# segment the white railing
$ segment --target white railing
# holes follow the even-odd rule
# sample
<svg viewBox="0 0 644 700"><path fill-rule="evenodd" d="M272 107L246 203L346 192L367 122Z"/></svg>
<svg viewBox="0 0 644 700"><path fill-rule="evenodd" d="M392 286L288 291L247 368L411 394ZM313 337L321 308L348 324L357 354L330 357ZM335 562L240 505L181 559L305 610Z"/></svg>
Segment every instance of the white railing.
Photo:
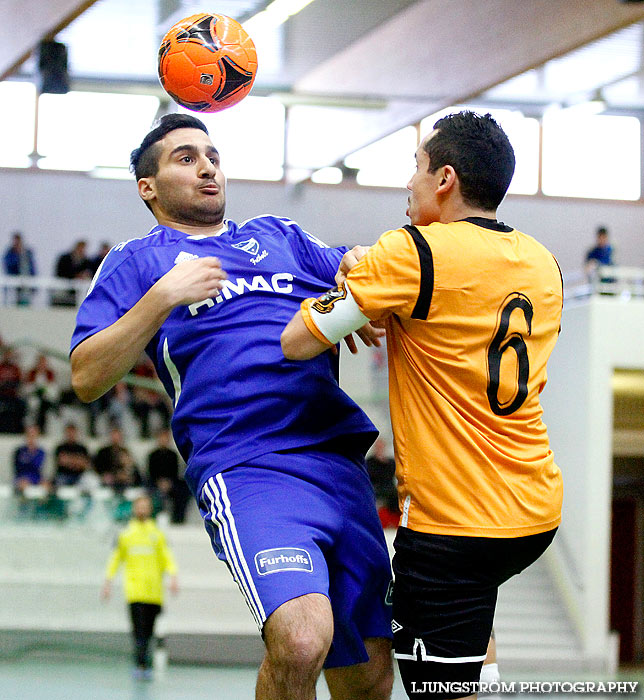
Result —
<svg viewBox="0 0 644 700"><path fill-rule="evenodd" d="M644 298L644 268L621 266L599 266L589 273L580 270L566 273L564 277L564 300L569 301L597 295L616 296L623 300L627 300L631 298Z"/></svg>
<svg viewBox="0 0 644 700"><path fill-rule="evenodd" d="M0 306L27 306L39 308L51 306L78 306L85 297L90 284L90 280L69 280L56 277L0 275Z"/></svg>
<svg viewBox="0 0 644 700"><path fill-rule="evenodd" d="M146 493L145 487L128 487L120 493L109 487L100 486L90 490L83 489L77 486L65 486L29 485L21 493L17 493L11 484L1 483L0 488L0 524L36 522L43 524L47 523L64 522L68 525L76 524L95 528L100 530L119 519L119 508L134 501L138 497ZM169 517L163 512L159 514L163 523L167 523ZM129 507L120 514L129 517Z"/></svg>

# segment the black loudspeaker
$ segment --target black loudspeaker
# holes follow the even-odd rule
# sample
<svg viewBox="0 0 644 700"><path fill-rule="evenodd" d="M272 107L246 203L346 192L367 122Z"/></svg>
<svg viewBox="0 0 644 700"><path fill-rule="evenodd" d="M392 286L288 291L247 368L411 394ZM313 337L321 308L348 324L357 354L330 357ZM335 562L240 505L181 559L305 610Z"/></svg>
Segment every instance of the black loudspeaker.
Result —
<svg viewBox="0 0 644 700"><path fill-rule="evenodd" d="M42 41L39 47L39 59L38 63L39 73L39 89L40 93L66 94L69 90L69 84L67 50L66 46L62 43L54 41Z"/></svg>

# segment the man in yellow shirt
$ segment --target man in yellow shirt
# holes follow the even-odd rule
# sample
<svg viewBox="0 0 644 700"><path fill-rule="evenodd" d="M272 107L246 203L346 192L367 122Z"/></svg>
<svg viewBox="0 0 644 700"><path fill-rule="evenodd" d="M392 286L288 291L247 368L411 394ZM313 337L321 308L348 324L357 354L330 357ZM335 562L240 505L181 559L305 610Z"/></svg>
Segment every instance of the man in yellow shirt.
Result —
<svg viewBox="0 0 644 700"><path fill-rule="evenodd" d="M355 249L343 257L337 287L320 298L305 300L281 336L285 357L304 361L332 347L344 336L372 320L384 324L387 332L390 408L393 431L401 520L395 543L393 613L394 648L408 696L439 700L474 696L490 636L499 585L534 562L551 543L561 518L562 478L551 451L539 399L546 382L546 364L559 333L563 297L561 273L554 257L538 241L496 220L496 210L505 195L514 171L514 154L508 138L491 116L464 112L441 118L416 151L417 170L408 184L410 225L384 233L371 249Z"/></svg>
<svg viewBox="0 0 644 700"><path fill-rule="evenodd" d="M151 675L151 665L148 649L150 641L153 636L156 617L160 613L163 602L163 577L166 572L171 576L169 586L173 594L178 593L178 585L175 562L165 537L152 518L152 502L148 496L140 496L132 503L133 517L124 531L119 535L117 545L111 555L107 567L106 576L101 595L105 600L111 596L111 583L122 563L125 567L124 585L126 601L129 605L135 649L135 677L141 679L149 679Z"/></svg>

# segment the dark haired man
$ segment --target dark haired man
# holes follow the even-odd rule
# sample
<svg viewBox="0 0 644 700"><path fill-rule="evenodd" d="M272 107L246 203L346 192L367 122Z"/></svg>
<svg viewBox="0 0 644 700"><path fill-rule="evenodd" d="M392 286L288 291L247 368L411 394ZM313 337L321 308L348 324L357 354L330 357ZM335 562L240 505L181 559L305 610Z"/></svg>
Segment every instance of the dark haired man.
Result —
<svg viewBox="0 0 644 700"><path fill-rule="evenodd" d="M140 195L159 223L147 236L116 245L105 259L78 314L71 355L73 385L81 400L93 401L129 371L145 349L175 406L172 425L175 442L187 464L185 478L197 498L217 556L226 562L263 634L267 651L257 679L257 699L312 700L323 664L333 700L387 700L392 686L390 611L386 596L392 573L363 456L376 434L367 416L337 386L337 357L329 353L307 364L286 362L280 348L280 332L304 298L329 288L345 250L329 248L288 219L264 215L239 224L225 219L225 180L216 150L203 123L188 115L169 115L144 140L131 159Z"/></svg>
<svg viewBox="0 0 644 700"><path fill-rule="evenodd" d="M591 281L598 279L597 271L600 267L613 265L613 248L609 240L609 233L607 227L603 226L599 226L596 231L596 245L587 251L585 258L585 267L586 273ZM612 278L601 275L601 282L605 282L610 283L616 281Z"/></svg>
<svg viewBox="0 0 644 700"><path fill-rule="evenodd" d="M11 243L4 253L3 259L4 273L11 276L36 276L36 271L35 259L32 249L25 246L22 233L18 231L13 231L11 239ZM16 300L18 305L28 305L35 290L28 288L19 287L16 291Z"/></svg>
<svg viewBox="0 0 644 700"><path fill-rule="evenodd" d="M496 220L496 211L511 181L515 156L506 135L490 116L464 112L441 118L416 152L417 168L408 185L410 226L386 233L357 263L355 251L343 260L338 288L318 299L307 299L281 336L286 357L300 360L317 356L345 334L369 320L385 322L388 343L391 417L394 432L397 476L402 517L395 542L394 647L406 691L413 698L461 698L475 693L493 622L498 586L536 560L551 542L561 519L562 480L548 443L538 396L546 383L546 363L558 336L563 295L561 275L554 257L535 240ZM453 683L445 689L431 683Z"/></svg>

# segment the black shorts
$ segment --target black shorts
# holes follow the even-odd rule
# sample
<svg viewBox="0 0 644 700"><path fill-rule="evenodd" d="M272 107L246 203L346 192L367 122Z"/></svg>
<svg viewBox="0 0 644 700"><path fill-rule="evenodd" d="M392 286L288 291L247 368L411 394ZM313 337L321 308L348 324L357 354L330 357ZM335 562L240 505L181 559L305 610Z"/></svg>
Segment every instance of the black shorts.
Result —
<svg viewBox="0 0 644 700"><path fill-rule="evenodd" d="M394 649L405 688L410 698L454 698L465 697L476 692L475 686L470 692L436 692L435 682L468 684L478 682L492 628L499 585L537 560L553 540L557 529L535 535L513 538L462 537L421 533L400 526L395 539L393 609Z"/></svg>

